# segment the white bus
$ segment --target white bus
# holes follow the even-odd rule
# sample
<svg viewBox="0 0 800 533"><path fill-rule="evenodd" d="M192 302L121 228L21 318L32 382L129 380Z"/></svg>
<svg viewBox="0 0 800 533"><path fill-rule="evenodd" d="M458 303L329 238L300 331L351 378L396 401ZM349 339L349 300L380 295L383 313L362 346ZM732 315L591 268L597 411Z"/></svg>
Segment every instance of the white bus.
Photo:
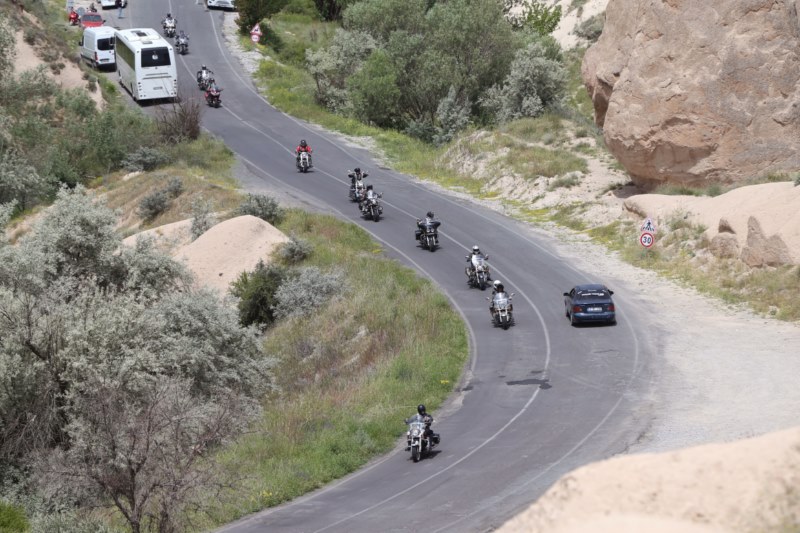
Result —
<svg viewBox="0 0 800 533"><path fill-rule="evenodd" d="M116 61L119 83L128 90L136 101L167 98L175 99L177 95L177 73L173 48L156 30L149 28L116 30Z"/></svg>

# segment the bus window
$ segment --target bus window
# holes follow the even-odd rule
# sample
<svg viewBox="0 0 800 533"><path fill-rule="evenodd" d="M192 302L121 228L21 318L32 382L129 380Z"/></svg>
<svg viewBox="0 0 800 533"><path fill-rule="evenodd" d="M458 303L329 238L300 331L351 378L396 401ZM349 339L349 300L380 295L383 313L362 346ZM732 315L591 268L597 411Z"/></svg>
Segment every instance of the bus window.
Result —
<svg viewBox="0 0 800 533"><path fill-rule="evenodd" d="M141 67L153 67L168 66L172 63L170 61L169 49L165 47L161 47L157 48L153 48L143 49L141 53Z"/></svg>

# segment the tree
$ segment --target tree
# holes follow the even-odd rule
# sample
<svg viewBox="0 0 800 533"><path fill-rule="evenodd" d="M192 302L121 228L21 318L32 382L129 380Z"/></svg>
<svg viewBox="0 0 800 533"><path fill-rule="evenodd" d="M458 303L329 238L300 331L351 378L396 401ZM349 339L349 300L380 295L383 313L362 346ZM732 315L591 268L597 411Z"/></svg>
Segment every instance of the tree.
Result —
<svg viewBox="0 0 800 533"><path fill-rule="evenodd" d="M542 42L533 42L516 54L509 73L502 85L496 85L486 91L480 101L481 105L489 112L497 122L506 122L517 118L539 116L547 106L551 106L560 100L565 89L567 75L563 65L558 61L549 58L550 51Z"/></svg>
<svg viewBox="0 0 800 533"><path fill-rule="evenodd" d="M79 483L87 495L101 504L110 499L125 518L134 533L150 530L166 533L177 531L178 519L190 505L229 486L232 481L216 463L214 454L208 452L241 434L258 413L258 403L247 396L228 389L220 389L210 397L199 399L193 394L191 380L159 376L131 390L101 379L86 383L86 391L72 393L69 404L70 423L67 429L70 445L41 459L38 465L40 482L71 487Z"/></svg>
<svg viewBox="0 0 800 533"><path fill-rule="evenodd" d="M259 261L252 272L242 272L238 278L231 285L230 293L238 299L239 320L244 325L270 325L275 319L274 307L276 303L276 294L281 284L287 277L286 269L272 264L267 266L263 261Z"/></svg>
<svg viewBox="0 0 800 533"><path fill-rule="evenodd" d="M15 45L15 37L7 18L4 16L0 16L0 78L4 78L8 76L14 64L14 58L16 54Z"/></svg>
<svg viewBox="0 0 800 533"><path fill-rule="evenodd" d="M367 33L356 31L349 31L338 29L329 47L315 51L306 50L306 59L309 72L315 80L317 89L316 96L318 102L333 110L343 110L349 107L349 99L346 90L346 79L358 70L376 47L376 43L373 37Z"/></svg>
<svg viewBox="0 0 800 533"><path fill-rule="evenodd" d="M242 34L248 34L254 25L271 16L277 13L290 2L288 0L237 0L236 5L239 15L239 29Z"/></svg>
<svg viewBox="0 0 800 533"><path fill-rule="evenodd" d="M400 114L401 92L397 84L395 68L388 55L385 51L378 49L373 52L360 70L347 79L348 90L351 96L353 108L357 117L364 122L374 124L380 127L391 127L396 125Z"/></svg>

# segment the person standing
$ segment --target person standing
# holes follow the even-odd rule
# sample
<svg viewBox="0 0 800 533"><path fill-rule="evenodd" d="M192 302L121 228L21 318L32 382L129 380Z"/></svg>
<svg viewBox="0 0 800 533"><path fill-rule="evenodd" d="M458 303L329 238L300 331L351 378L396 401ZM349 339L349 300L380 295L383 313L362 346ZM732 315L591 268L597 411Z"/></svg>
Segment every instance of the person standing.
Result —
<svg viewBox="0 0 800 533"><path fill-rule="evenodd" d="M120 19L124 18L123 14L124 0L115 0L115 6L117 7L118 11L117 18Z"/></svg>

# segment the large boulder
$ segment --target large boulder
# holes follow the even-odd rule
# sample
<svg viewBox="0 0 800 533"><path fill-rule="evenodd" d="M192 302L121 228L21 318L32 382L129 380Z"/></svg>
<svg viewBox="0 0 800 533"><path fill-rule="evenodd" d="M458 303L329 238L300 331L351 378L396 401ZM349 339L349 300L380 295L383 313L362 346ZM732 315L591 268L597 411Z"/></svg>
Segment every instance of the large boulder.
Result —
<svg viewBox="0 0 800 533"><path fill-rule="evenodd" d="M582 77L593 101L598 125L603 128L606 143L637 184L651 186L666 182L702 187L712 182L732 183L768 173L791 172L800 168L800 0L608 0L604 30L598 42L586 52L582 68Z"/></svg>

